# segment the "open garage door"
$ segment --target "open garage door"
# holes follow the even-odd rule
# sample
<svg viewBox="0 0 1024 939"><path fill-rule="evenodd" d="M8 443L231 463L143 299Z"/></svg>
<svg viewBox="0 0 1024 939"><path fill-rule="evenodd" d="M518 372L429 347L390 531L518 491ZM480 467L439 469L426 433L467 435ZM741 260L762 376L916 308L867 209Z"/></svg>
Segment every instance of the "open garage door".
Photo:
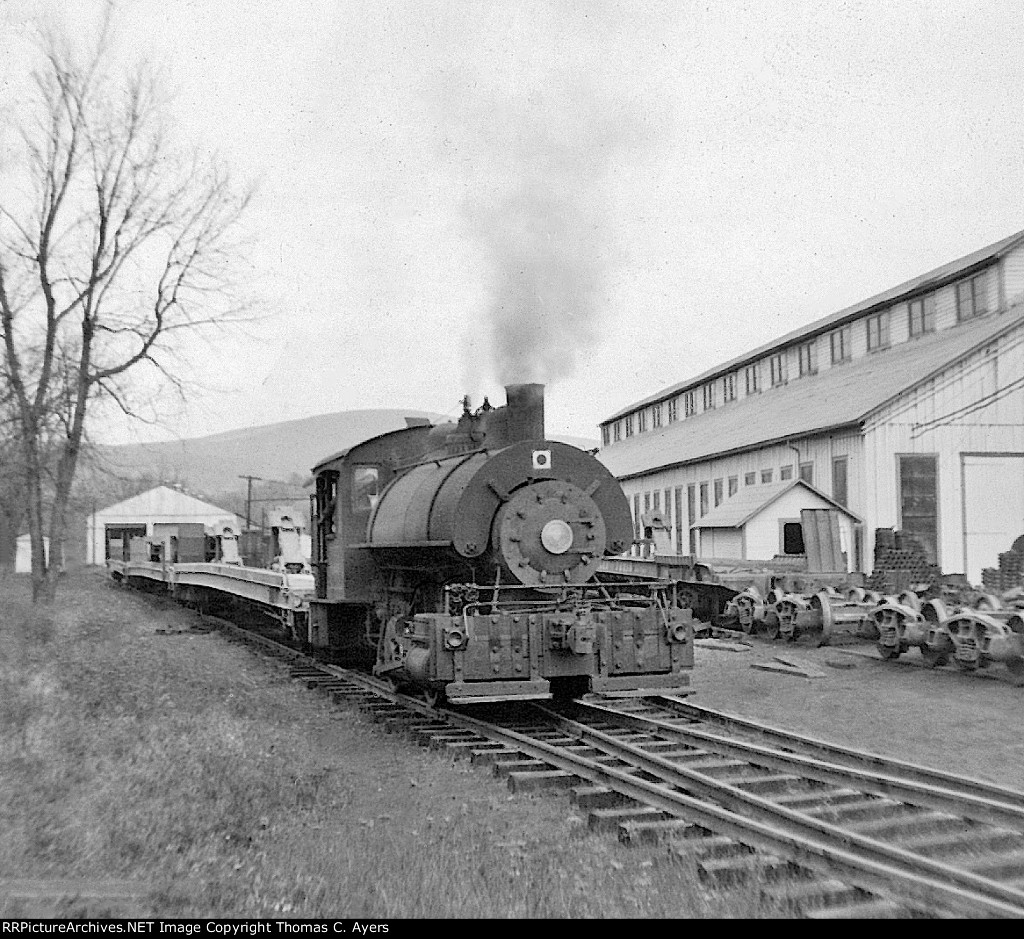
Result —
<svg viewBox="0 0 1024 939"><path fill-rule="evenodd" d="M965 572L971 583L980 585L982 568L999 568L998 554L1010 550L1014 540L1024 533L1024 455L968 455L963 455Z"/></svg>

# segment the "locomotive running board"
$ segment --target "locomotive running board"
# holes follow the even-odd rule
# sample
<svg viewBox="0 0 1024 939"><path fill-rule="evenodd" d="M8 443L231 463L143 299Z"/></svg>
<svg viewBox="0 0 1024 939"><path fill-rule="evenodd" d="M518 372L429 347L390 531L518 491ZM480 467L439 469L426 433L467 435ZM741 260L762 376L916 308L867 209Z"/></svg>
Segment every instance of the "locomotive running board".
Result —
<svg viewBox="0 0 1024 939"><path fill-rule="evenodd" d="M534 680L452 682L445 687L447 701L454 704L485 703L503 701L513 698L517 700L548 700L552 698L549 681L542 679Z"/></svg>

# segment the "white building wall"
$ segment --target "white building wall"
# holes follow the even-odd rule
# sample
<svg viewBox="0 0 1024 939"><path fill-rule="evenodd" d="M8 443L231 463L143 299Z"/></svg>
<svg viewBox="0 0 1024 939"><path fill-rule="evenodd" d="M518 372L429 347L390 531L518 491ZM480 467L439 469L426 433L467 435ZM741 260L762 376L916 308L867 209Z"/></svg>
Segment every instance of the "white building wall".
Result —
<svg viewBox="0 0 1024 939"><path fill-rule="evenodd" d="M31 553L31 543L29 534L23 534L16 539L15 569L15 573L30 573L32 568ZM49 540L48 536L44 536L43 540L44 548L44 557L49 561Z"/></svg>
<svg viewBox="0 0 1024 939"><path fill-rule="evenodd" d="M864 459L859 433L853 431L803 438L790 445L785 444L759 448L728 456L654 473L641 478L622 480L622 486L633 511L635 504L634 495L640 495L640 513L644 513L645 495L649 495L653 511L653 493L661 490L661 508L672 531L672 544L677 546L681 535L681 554L689 553L689 520L687 512L687 490L689 485L695 485L696 521L700 519L700 483L708 483L709 509L714 509L714 480L722 479L723 502L728 500L729 479L734 476L740 490L746 487L746 474L755 473L755 486L761 485L761 473L765 470L772 470L772 482L780 482L782 466L791 466L793 479L799 478L799 464L809 462L814 465L812 485L830 497L835 497L832 488L832 459L846 455L848 471L848 508L860 516L864 487ZM681 489L680 497L681 518L675 512L675 488ZM670 511L665 513L665 489L670 491Z"/></svg>
<svg viewBox="0 0 1024 939"><path fill-rule="evenodd" d="M904 396L872 417L865 426L864 461L867 471L864 489L864 516L867 523L866 557L872 557L874 528L900 526L897 469L899 454L938 455L938 563L946 573L964 571L962 453L1024 453L1024 386L1005 392L1014 381L1024 385L1024 330L1018 329L946 371L911 395Z"/></svg>
<svg viewBox="0 0 1024 939"><path fill-rule="evenodd" d="M699 534L699 553L702 557L711 558L732 558L739 559L744 557L742 532L737 529L718 529L710 528L701 530Z"/></svg>
<svg viewBox="0 0 1024 939"><path fill-rule="evenodd" d="M781 522L800 522L800 510L807 508L830 508L831 504L800 487L786 493L751 519L745 527L745 557L749 559L769 559L782 552L782 535ZM853 521L845 515L840 518L840 536L843 548L847 552L848 568L852 570Z"/></svg>

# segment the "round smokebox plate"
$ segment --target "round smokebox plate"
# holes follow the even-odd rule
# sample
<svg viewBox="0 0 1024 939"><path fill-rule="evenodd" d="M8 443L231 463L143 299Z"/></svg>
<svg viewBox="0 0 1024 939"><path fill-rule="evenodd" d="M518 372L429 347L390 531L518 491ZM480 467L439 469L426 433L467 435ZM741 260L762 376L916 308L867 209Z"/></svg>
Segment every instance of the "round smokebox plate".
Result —
<svg viewBox="0 0 1024 939"><path fill-rule="evenodd" d="M607 535L604 519L595 501L580 488L564 480L537 480L515 491L496 515L492 539L507 569L517 581L527 585L558 585L586 583L596 571L605 552Z"/></svg>

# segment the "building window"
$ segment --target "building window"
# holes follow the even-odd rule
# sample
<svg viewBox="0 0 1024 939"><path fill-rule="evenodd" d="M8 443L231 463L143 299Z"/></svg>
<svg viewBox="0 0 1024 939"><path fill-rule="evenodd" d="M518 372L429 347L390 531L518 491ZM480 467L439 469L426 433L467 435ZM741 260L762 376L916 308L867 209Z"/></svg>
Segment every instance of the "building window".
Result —
<svg viewBox="0 0 1024 939"><path fill-rule="evenodd" d="M785 382L785 365L784 354L780 353L775 355L770 358L770 375L772 388Z"/></svg>
<svg viewBox="0 0 1024 939"><path fill-rule="evenodd" d="M748 396L758 392L760 390L759 381L759 366L755 364L745 368L745 377L746 393Z"/></svg>
<svg viewBox="0 0 1024 939"><path fill-rule="evenodd" d="M723 401L726 403L736 400L736 376L734 372L723 377L722 383L723 387Z"/></svg>
<svg viewBox="0 0 1024 939"><path fill-rule="evenodd" d="M900 499L900 527L906 535L919 542L929 563L937 564L937 457L933 455L899 455L897 470L897 483Z"/></svg>
<svg viewBox="0 0 1024 939"><path fill-rule="evenodd" d="M695 414L695 392L691 391L685 393L683 397L684 401L684 413L685 417L689 417Z"/></svg>
<svg viewBox="0 0 1024 939"><path fill-rule="evenodd" d="M934 318L935 302L934 293L927 296L914 300L909 303L908 321L909 335L915 337L934 331Z"/></svg>
<svg viewBox="0 0 1024 939"><path fill-rule="evenodd" d="M728 478L728 494L730 497L735 494L738 490L738 476L732 476Z"/></svg>
<svg viewBox="0 0 1024 939"><path fill-rule="evenodd" d="M667 526L671 527L671 489L664 489L664 519Z"/></svg>
<svg viewBox="0 0 1024 939"><path fill-rule="evenodd" d="M652 425L655 429L661 427L662 423L662 409L660 404L652 406Z"/></svg>
<svg viewBox="0 0 1024 939"><path fill-rule="evenodd" d="M848 477L847 473L848 465L848 458L845 456L834 458L832 462L832 499L844 507L848 505Z"/></svg>
<svg viewBox="0 0 1024 939"><path fill-rule="evenodd" d="M987 298L986 294L987 272L984 272L960 282L956 286L957 321L961 322L987 312Z"/></svg>
<svg viewBox="0 0 1024 939"><path fill-rule="evenodd" d="M802 526L799 521L794 521L790 522L782 522L782 553L786 555L801 555L805 554Z"/></svg>
<svg viewBox="0 0 1024 939"><path fill-rule="evenodd" d="M633 415L630 415L625 418L625 435L627 438L633 436Z"/></svg>
<svg viewBox="0 0 1024 939"><path fill-rule="evenodd" d="M633 498L634 520L634 535L635 539L639 540L641 536L640 499L640 495L635 493Z"/></svg>
<svg viewBox="0 0 1024 939"><path fill-rule="evenodd" d="M649 492L644 493L643 498L644 514L646 515L650 513L651 509L651 494Z"/></svg>
<svg viewBox="0 0 1024 939"><path fill-rule="evenodd" d="M810 485L813 485L813 470L814 466L813 462L807 462L799 464L799 478L803 481Z"/></svg>
<svg viewBox="0 0 1024 939"><path fill-rule="evenodd" d="M768 469L766 470L762 470L760 476L762 484L770 484L773 479L773 470Z"/></svg>
<svg viewBox="0 0 1024 939"><path fill-rule="evenodd" d="M668 423L673 423L677 421L678 417L678 398L673 398L668 401L667 416Z"/></svg>
<svg viewBox="0 0 1024 939"><path fill-rule="evenodd" d="M714 504L716 507L720 505L724 497L724 482L722 478L714 480Z"/></svg>
<svg viewBox="0 0 1024 939"><path fill-rule="evenodd" d="M638 412L638 433L644 433L647 429L647 413L645 409Z"/></svg>
<svg viewBox="0 0 1024 939"><path fill-rule="evenodd" d="M621 438L621 421L616 421L613 427L613 433L614 441L618 442Z"/></svg>
<svg viewBox="0 0 1024 939"><path fill-rule="evenodd" d="M747 472L744 477L744 485L747 486L756 485L756 472Z"/></svg>
<svg viewBox="0 0 1024 939"><path fill-rule="evenodd" d="M852 343L851 330L851 326L846 326L834 331L830 335L831 358L832 364L837 364L841 362L848 361L851 357L851 349Z"/></svg>
<svg viewBox="0 0 1024 939"><path fill-rule="evenodd" d="M609 445L610 441L610 429L609 425L603 425L602 428L602 441L605 446Z"/></svg>
<svg viewBox="0 0 1024 939"><path fill-rule="evenodd" d="M799 375L803 376L816 374L817 370L817 358L816 341L811 341L800 345L798 349L799 355Z"/></svg>
<svg viewBox="0 0 1024 939"><path fill-rule="evenodd" d="M696 488L695 484L688 484L687 491L688 525L689 536L688 541L690 554L696 554L696 530L692 527L696 521Z"/></svg>
<svg viewBox="0 0 1024 939"><path fill-rule="evenodd" d="M700 484L700 513L701 517L707 514L709 507L709 485L706 481Z"/></svg>
<svg viewBox="0 0 1024 939"><path fill-rule="evenodd" d="M703 386L703 409L706 411L715 408L715 382L709 382Z"/></svg>
<svg viewBox="0 0 1024 939"><path fill-rule="evenodd" d="M674 510L676 526L676 554L683 554L683 535L682 512L682 488L677 486L674 490Z"/></svg>
<svg viewBox="0 0 1024 939"><path fill-rule="evenodd" d="M887 310L867 318L866 324L867 332L867 346L869 352L889 347L889 315Z"/></svg>
<svg viewBox="0 0 1024 939"><path fill-rule="evenodd" d="M792 479L793 473L793 465L785 465L780 468L780 480L785 481Z"/></svg>

